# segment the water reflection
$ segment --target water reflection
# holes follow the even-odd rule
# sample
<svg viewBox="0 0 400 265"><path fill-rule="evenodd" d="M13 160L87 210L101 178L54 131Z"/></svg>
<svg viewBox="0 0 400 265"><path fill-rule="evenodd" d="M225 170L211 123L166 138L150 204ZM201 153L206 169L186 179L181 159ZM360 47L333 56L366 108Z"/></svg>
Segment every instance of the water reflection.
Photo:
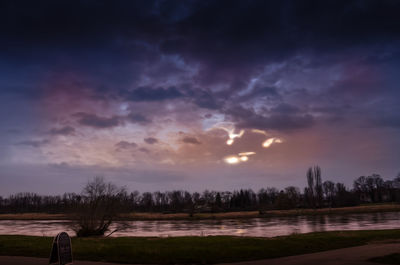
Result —
<svg viewBox="0 0 400 265"><path fill-rule="evenodd" d="M348 230L389 229L400 228L400 212L393 212L389 213L373 213L337 215L279 217L244 219L210 220L197 220L193 221L187 220L165 221L129 221L126 229L118 231L111 235L112 237L125 236L154 236L158 237L179 236L189 236L226 235L246 236L269 237L299 233L305 233L319 231ZM24 220L2 220L0 223L0 234L12 234L46 236L54 236L60 231L66 231L71 234L74 234L70 227L71 223L68 221L42 220L38 221ZM114 224L110 230L114 230L118 224Z"/></svg>

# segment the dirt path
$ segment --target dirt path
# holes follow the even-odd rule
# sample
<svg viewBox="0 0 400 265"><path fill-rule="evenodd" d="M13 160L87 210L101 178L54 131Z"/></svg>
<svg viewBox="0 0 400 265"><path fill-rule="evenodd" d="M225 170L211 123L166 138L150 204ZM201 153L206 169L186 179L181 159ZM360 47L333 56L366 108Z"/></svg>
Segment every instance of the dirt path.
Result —
<svg viewBox="0 0 400 265"><path fill-rule="evenodd" d="M228 265L293 265L311 265L315 264L332 265L348 265L375 264L377 263L370 263L365 261L373 257L381 256L391 254L396 252L400 252L400 243L396 243L372 244L361 246L327 251L309 254L300 255L281 258L245 262L233 263L225 263ZM41 258L21 257L0 256L0 265L48 265L48 259ZM80 261L74 261L73 265L116 265L111 263Z"/></svg>

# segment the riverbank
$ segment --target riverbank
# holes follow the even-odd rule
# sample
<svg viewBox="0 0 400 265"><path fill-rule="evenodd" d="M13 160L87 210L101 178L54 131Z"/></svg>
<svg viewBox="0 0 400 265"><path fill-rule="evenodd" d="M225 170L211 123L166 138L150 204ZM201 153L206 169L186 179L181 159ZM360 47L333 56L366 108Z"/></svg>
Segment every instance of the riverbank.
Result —
<svg viewBox="0 0 400 265"><path fill-rule="evenodd" d="M187 213L140 213L138 212L120 215L120 219L127 220L191 220L214 219L229 219L275 217L311 215L347 214L382 212L395 212L400 211L400 204L373 204L369 205L365 205L350 207L333 208L313 209L298 209L284 210L254 211L228 212L218 213L195 213L191 215ZM0 214L0 220L68 220L73 219L73 216L66 214L31 213L23 213L19 214Z"/></svg>
<svg viewBox="0 0 400 265"><path fill-rule="evenodd" d="M324 232L294 235L270 238L239 237L225 236L199 237L182 237L160 238L134 237L106 238L72 238L72 243L74 259L81 260L114 262L121 263L160 263L164 264L171 263L221 263L268 259L330 250L364 245L374 242L378 242L383 240L387 242L400 240L400 230L355 231ZM0 256L26 256L48 258L53 238L49 237L19 236L4 236L0 237Z"/></svg>

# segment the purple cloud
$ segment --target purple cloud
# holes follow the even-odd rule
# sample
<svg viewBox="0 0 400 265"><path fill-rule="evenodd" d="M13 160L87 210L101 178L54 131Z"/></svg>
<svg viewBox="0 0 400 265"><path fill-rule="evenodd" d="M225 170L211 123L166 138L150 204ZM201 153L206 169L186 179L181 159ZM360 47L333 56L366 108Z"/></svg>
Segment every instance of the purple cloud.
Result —
<svg viewBox="0 0 400 265"><path fill-rule="evenodd" d="M53 128L49 130L49 134L54 135L70 135L74 134L75 130L76 129L70 126L63 126L65 127L57 128Z"/></svg>
<svg viewBox="0 0 400 265"><path fill-rule="evenodd" d="M182 137L182 142L185 143L189 144L193 144L197 145L202 143L195 137L191 137L187 136L183 138Z"/></svg>
<svg viewBox="0 0 400 265"><path fill-rule="evenodd" d="M153 137L147 137L149 138L144 138L144 142L148 143L146 144L152 144L150 145L158 143L158 139L157 139Z"/></svg>
<svg viewBox="0 0 400 265"><path fill-rule="evenodd" d="M102 129L110 128L119 126L121 123L121 118L117 116L107 117L98 116L94 114L85 113L84 112L80 112L73 115L78 118L78 123L86 126L95 128Z"/></svg>
<svg viewBox="0 0 400 265"><path fill-rule="evenodd" d="M115 145L117 149L117 150L128 149L132 149L137 147L138 145L135 143L133 142L121 141L119 142Z"/></svg>

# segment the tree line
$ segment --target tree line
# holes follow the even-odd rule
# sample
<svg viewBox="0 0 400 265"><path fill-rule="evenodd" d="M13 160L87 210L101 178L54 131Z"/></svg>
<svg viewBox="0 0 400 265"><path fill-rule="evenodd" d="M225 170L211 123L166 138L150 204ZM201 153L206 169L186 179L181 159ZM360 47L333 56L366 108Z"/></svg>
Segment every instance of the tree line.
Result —
<svg viewBox="0 0 400 265"><path fill-rule="evenodd" d="M298 187L290 186L281 190L271 187L261 189L256 192L251 189L244 189L232 191L214 191L206 190L202 193L179 190L160 192L162 191L140 193L136 191L130 192L123 188L119 188L117 193L107 194L107 200L113 200L113 208L118 206L119 212L161 212L166 213L185 212L190 213L259 210L260 212L275 209L313 208L336 207L353 206L365 203L400 202L400 174L391 180L384 180L379 174L373 174L369 176L362 176L354 180L353 186L350 190L342 183L335 183L328 180L323 182L320 168L316 166L308 169L306 175L307 185L302 192ZM50 196L42 196L35 193L17 193L4 198L0 196L0 213L21 213L36 212L59 213L72 213L90 202L93 194L88 193L87 189L80 193L66 193L62 195Z"/></svg>

